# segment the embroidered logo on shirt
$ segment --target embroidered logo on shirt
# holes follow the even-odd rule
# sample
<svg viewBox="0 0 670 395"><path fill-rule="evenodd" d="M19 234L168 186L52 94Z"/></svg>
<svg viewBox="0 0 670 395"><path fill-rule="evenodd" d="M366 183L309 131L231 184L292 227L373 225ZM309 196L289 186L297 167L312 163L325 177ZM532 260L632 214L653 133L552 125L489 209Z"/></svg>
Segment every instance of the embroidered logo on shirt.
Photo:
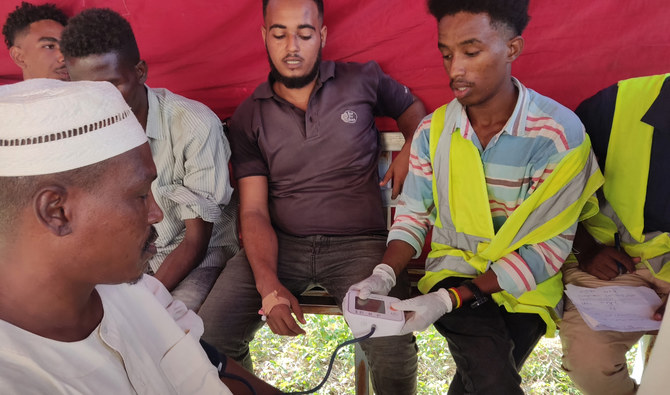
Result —
<svg viewBox="0 0 670 395"><path fill-rule="evenodd" d="M341 114L341 118L343 122L352 124L357 122L357 113L352 110L347 110Z"/></svg>

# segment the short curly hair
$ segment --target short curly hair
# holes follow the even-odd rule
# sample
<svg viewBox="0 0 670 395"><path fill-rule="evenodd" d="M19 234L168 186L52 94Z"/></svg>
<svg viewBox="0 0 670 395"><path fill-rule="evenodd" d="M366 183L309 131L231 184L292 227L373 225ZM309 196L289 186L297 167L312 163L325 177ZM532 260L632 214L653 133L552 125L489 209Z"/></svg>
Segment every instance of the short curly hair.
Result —
<svg viewBox="0 0 670 395"><path fill-rule="evenodd" d="M70 19L68 24L61 37L60 46L61 51L66 58L77 58L110 53L115 53L119 55L120 59L130 65L136 65L140 60L139 49L133 32L130 23L118 13L110 9L104 8L91 8L83 11Z"/></svg>
<svg viewBox="0 0 670 395"><path fill-rule="evenodd" d="M14 44L16 37L29 28L30 24L43 20L52 20L57 22L64 26L67 24L68 18L66 14L61 9L57 8L54 4L48 3L40 5L36 5L26 2L22 2L14 11L8 14L7 18L2 30L7 48L11 48Z"/></svg>
<svg viewBox="0 0 670 395"><path fill-rule="evenodd" d="M482 13L488 14L493 24L500 23L512 29L516 35L521 35L530 20L530 16L528 14L529 0L428 0L428 8L430 13L439 21L445 16L450 16L462 12L477 14Z"/></svg>

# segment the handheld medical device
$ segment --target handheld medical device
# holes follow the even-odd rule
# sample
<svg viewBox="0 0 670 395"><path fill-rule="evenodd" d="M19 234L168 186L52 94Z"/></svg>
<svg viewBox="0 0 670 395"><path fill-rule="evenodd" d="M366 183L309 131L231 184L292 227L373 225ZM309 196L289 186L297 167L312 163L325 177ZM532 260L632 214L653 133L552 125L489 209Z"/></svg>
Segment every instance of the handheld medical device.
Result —
<svg viewBox="0 0 670 395"><path fill-rule="evenodd" d="M375 330L371 337L380 337L397 335L405 323L404 312L390 309L390 304L401 301L396 298L388 296L372 294L366 299L360 299L358 296L358 291L350 291L345 296L342 307L344 317L352 332L355 337L359 337L369 333L374 326Z"/></svg>

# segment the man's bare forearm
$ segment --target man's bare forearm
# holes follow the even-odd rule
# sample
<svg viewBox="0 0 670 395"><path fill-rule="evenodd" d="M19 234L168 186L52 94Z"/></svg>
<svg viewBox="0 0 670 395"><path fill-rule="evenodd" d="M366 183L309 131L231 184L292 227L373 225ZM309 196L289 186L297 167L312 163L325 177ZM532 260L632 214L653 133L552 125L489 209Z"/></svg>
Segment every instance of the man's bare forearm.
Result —
<svg viewBox="0 0 670 395"><path fill-rule="evenodd" d="M205 221L200 218L191 219L185 220L186 232L184 238L180 244L165 258L155 276L170 291L174 289L193 269L199 265L206 256L213 228L213 224Z"/></svg>
<svg viewBox="0 0 670 395"><path fill-rule="evenodd" d="M414 248L409 244L401 240L392 240L388 245L382 260L382 262L390 266L394 271L397 276L400 273L405 269L409 262L416 252Z"/></svg>
<svg viewBox="0 0 670 395"><path fill-rule="evenodd" d="M253 271L258 292L263 296L267 295L276 289L279 282L277 275L277 264L278 246L276 234L269 220L264 214L250 212L242 214L242 237L247 258Z"/></svg>

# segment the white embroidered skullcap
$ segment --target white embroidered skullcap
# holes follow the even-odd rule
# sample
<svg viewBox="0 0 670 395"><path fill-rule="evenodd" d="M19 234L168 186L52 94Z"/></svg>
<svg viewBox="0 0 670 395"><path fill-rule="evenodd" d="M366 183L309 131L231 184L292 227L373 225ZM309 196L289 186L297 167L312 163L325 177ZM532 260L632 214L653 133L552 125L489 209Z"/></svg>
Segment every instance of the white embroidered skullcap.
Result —
<svg viewBox="0 0 670 395"><path fill-rule="evenodd" d="M64 82L53 79L30 79L16 84L0 86L0 176L9 177L43 175L75 169L100 162L128 151L146 142L146 134L120 93L113 85L107 82Z"/></svg>

